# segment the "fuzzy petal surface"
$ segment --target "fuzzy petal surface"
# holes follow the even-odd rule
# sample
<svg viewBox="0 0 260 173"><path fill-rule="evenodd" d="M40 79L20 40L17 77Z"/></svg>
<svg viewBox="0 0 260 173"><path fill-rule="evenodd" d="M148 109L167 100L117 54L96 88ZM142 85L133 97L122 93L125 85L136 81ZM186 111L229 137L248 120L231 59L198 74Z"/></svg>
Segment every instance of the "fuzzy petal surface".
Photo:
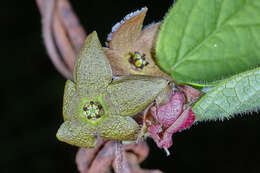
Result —
<svg viewBox="0 0 260 173"><path fill-rule="evenodd" d="M155 100L159 93L163 91L168 85L168 81L161 78L146 76L137 75L135 76L129 76L121 77L114 81L108 86L107 91L107 97L109 97L111 101L106 104L109 105L108 109L112 107L117 109L116 110L110 109L110 112L124 116L130 116L142 111Z"/></svg>
<svg viewBox="0 0 260 173"><path fill-rule="evenodd" d="M147 8L143 8L142 10L132 13L127 16L112 29L114 32L111 33L108 38L109 41L108 48L103 48L109 60L113 70L113 75L127 75L131 74L146 75L161 77L163 77L169 80L173 79L168 75L159 69L159 68L154 61L153 57L154 53L154 48L158 32L160 27L160 23L151 24L147 27L141 31L145 15L147 11ZM134 66L130 63L130 59L136 51L137 52L144 56L147 63L149 64L142 69L137 69L132 67Z"/></svg>
<svg viewBox="0 0 260 173"><path fill-rule="evenodd" d="M172 94L172 95L168 103L158 107L156 106L151 107L150 111L151 113L150 118L148 114L148 117L146 121L146 125L148 126L148 132L153 139L156 143L158 147L163 148L169 148L172 144L172 135L177 132L185 129L191 126L195 120L195 116L190 107L186 105L184 105L185 103L185 99L184 94L178 91L177 91Z"/></svg>
<svg viewBox="0 0 260 173"><path fill-rule="evenodd" d="M134 71L136 72L132 74L141 74L148 75L152 76L163 77L169 80L172 80L172 78L161 70L156 64L154 57L155 51L155 46L156 40L161 23L154 23L156 24L152 24L144 29L141 33L135 44L133 46L133 52L136 51L140 52L140 53L145 55L146 60L149 64L140 72Z"/></svg>
<svg viewBox="0 0 260 173"><path fill-rule="evenodd" d="M56 135L59 140L79 147L89 148L91 147L95 147L97 142L96 137L94 134L95 128L79 120L74 120L72 121L65 121L61 126L58 131Z"/></svg>
<svg viewBox="0 0 260 173"><path fill-rule="evenodd" d="M101 93L99 92L103 92L104 88L111 82L112 78L112 71L108 60L99 41L98 37L96 32L93 32L87 37L85 42L76 60L74 67L74 79L76 83L77 87L80 91L82 95L85 95L89 97L95 97Z"/></svg>
<svg viewBox="0 0 260 173"><path fill-rule="evenodd" d="M67 80L65 84L64 94L63 101L63 117L65 121L68 120L74 119L71 117L74 115L72 107L73 105L73 97L75 97L76 93L76 87L74 83L72 81L68 80Z"/></svg>
<svg viewBox="0 0 260 173"><path fill-rule="evenodd" d="M128 15L120 22L116 24L117 25L113 27L112 32L109 37L109 48L117 50L120 50L119 54L122 55L122 52L127 52L133 45L137 39L139 35L142 28L143 21L145 17L147 11L147 7L142 9Z"/></svg>
<svg viewBox="0 0 260 173"><path fill-rule="evenodd" d="M156 119L165 127L170 127L177 119L181 114L183 110L184 102L185 104L185 99L182 93L178 92L174 92L171 97L169 102L166 104L159 107L156 111L156 112L151 111L151 112L155 119Z"/></svg>
<svg viewBox="0 0 260 173"><path fill-rule="evenodd" d="M112 116L110 116L103 120L102 124L98 127L98 130L100 134L100 136L106 138L114 140L127 140L131 141L132 140L136 140L137 135L140 129L138 124L130 117Z"/></svg>

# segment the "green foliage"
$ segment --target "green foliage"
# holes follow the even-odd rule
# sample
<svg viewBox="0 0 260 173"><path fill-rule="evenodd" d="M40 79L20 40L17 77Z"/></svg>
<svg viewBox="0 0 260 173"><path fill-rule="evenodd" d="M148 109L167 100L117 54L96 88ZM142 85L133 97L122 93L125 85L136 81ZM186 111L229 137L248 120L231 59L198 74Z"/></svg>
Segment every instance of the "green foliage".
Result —
<svg viewBox="0 0 260 173"><path fill-rule="evenodd" d="M180 83L188 83L194 85L203 85L225 79L235 74L252 69L260 65L260 0L178 0L177 2L169 12L163 23L159 33L156 48L156 59L160 67L171 75L173 79Z"/></svg>
<svg viewBox="0 0 260 173"><path fill-rule="evenodd" d="M193 106L192 110L195 112L196 120L224 119L234 114L246 112L250 110L256 110L259 108L260 98L260 68L256 68L256 69L238 74L220 83L215 87L213 88L207 93Z"/></svg>

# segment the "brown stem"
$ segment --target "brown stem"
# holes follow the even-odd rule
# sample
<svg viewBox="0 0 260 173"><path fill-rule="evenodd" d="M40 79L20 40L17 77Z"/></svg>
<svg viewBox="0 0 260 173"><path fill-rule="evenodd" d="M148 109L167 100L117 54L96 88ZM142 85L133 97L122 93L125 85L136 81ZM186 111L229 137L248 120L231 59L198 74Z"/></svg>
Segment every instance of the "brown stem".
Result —
<svg viewBox="0 0 260 173"><path fill-rule="evenodd" d="M135 154L137 158L137 161L140 163L144 161L147 157L149 153L149 148L146 142L139 142L137 145L136 143L130 144L125 146L124 149L129 152L131 152Z"/></svg>
<svg viewBox="0 0 260 173"><path fill-rule="evenodd" d="M92 149L85 149L81 148L78 152L76 158L76 162L78 166L78 170L82 173L107 173L111 171L118 173L162 173L161 171L155 170L147 170L140 168L139 164L148 156L149 149L146 143L144 142L137 144L133 144L125 145L123 150L122 145L118 145L118 141L107 141L99 139L100 140L96 148Z"/></svg>
<svg viewBox="0 0 260 173"><path fill-rule="evenodd" d="M124 151L122 143L120 141L116 141L116 144L115 149L116 147L115 157L114 162L115 160L115 173L123 173L123 170L125 170L127 166L126 165Z"/></svg>
<svg viewBox="0 0 260 173"><path fill-rule="evenodd" d="M112 163L115 156L115 141L110 141L105 144L103 148L96 156L90 167L86 173L107 173L110 169Z"/></svg>
<svg viewBox="0 0 260 173"><path fill-rule="evenodd" d="M129 153L126 155L130 169L132 172L130 173L163 173L159 170L149 170L140 168L140 167L137 160L138 160L136 155L132 153Z"/></svg>
<svg viewBox="0 0 260 173"><path fill-rule="evenodd" d="M102 140L104 139L99 138L97 144L98 145L94 148L90 148L88 149L84 148L80 148L77 153L76 157L76 161L78 169L81 172L79 173L84 173L88 170L92 163L98 152L102 149L106 142L109 142L106 140Z"/></svg>
<svg viewBox="0 0 260 173"><path fill-rule="evenodd" d="M83 28L80 24L74 12L73 11L71 6L67 0L36 0L38 6L42 17L42 23L43 39L45 43L46 48L51 60L56 68L62 75L68 79L73 80L73 68L75 60L76 55L80 49L86 37L86 35Z"/></svg>
<svg viewBox="0 0 260 173"><path fill-rule="evenodd" d="M65 28L62 25L61 21L58 16L57 11L55 11L54 16L53 27L54 33L54 37L56 41L57 46L65 62L68 67L68 70L72 72L73 71L74 63L74 59L76 54L72 47L72 46L66 34Z"/></svg>
<svg viewBox="0 0 260 173"><path fill-rule="evenodd" d="M52 19L54 8L55 10L55 1L53 0L37 0L38 7L39 7L41 12L42 18L42 26L43 38L46 48L51 60L59 72L63 75L68 79L72 79L72 73L66 66L62 60L56 48L52 32L52 28L53 18Z"/></svg>
<svg viewBox="0 0 260 173"><path fill-rule="evenodd" d="M72 43L74 49L76 53L78 53L84 42L86 37L86 34L83 27L81 25L70 4L67 0L58 0L57 9L59 15L62 20L63 23L69 37Z"/></svg>

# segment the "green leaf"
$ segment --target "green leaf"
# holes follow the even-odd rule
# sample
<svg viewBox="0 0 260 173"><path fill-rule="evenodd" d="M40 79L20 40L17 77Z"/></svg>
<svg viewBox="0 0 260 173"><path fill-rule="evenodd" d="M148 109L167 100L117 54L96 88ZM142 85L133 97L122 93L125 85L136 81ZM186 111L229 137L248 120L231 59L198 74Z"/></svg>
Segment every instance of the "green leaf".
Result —
<svg viewBox="0 0 260 173"><path fill-rule="evenodd" d="M162 69L167 72L179 83L189 83L195 85L202 85L227 78L235 74L252 69L260 65L260 0L179 0L169 12L163 23L157 39L156 50L156 54L157 62Z"/></svg>
<svg viewBox="0 0 260 173"><path fill-rule="evenodd" d="M232 114L242 113L254 110L260 109L260 68L256 68L256 69L238 74L220 83L215 87L213 88L207 93L194 105L192 109L194 112L197 120L201 120L220 119L229 118Z"/></svg>

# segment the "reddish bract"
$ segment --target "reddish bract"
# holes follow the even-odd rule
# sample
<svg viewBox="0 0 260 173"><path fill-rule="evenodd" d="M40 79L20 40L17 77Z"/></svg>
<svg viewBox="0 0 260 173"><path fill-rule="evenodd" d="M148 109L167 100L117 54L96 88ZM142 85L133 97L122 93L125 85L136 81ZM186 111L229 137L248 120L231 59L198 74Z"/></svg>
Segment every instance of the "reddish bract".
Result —
<svg viewBox="0 0 260 173"><path fill-rule="evenodd" d="M172 137L173 133L175 133L179 131L187 128L191 126L195 120L195 116L190 107L185 105L185 98L183 94L183 93L177 91L173 93L171 97L169 102L166 104L157 108L157 105L153 106L150 110L151 114L153 120L151 121L147 120L146 122L148 129L148 131L150 135L156 143L158 147L163 148L169 148L172 144Z"/></svg>

